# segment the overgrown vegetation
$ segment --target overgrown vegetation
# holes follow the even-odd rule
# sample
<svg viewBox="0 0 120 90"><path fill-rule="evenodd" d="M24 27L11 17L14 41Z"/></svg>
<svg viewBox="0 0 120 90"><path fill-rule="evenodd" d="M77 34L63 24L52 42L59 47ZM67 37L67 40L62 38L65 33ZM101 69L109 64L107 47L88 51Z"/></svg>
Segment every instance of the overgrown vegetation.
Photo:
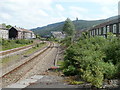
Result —
<svg viewBox="0 0 120 90"><path fill-rule="evenodd" d="M19 47L31 44L33 43L33 40L27 40L23 39L17 40L7 40L4 39L0 40L0 45L2 48L2 50L6 50Z"/></svg>
<svg viewBox="0 0 120 90"><path fill-rule="evenodd" d="M16 62L14 61L21 59L23 57L27 57L32 54L39 50L44 46L47 45L47 44L43 42L44 43L39 43L34 45L31 49L24 51L20 54L15 55L6 57L2 59L0 63L2 63L2 65L5 65L10 62L12 61Z"/></svg>
<svg viewBox="0 0 120 90"><path fill-rule="evenodd" d="M85 36L81 38L75 43L70 45L69 46L65 52L64 63L62 65L63 73L68 76L73 76L77 75L84 80L91 83L94 86L99 88L102 87L102 86L104 79L109 79L118 78L120 74L120 38L114 37L114 36L109 34L107 38L97 36L95 37L89 37L83 34ZM66 43L65 41L64 43Z"/></svg>

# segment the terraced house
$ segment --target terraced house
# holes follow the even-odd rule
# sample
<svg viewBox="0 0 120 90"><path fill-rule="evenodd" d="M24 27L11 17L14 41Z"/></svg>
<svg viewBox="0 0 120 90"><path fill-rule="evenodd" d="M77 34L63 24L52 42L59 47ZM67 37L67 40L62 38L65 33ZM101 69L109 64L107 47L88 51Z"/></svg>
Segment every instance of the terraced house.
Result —
<svg viewBox="0 0 120 90"><path fill-rule="evenodd" d="M0 24L0 38L6 39L10 38L8 36L9 31L8 30L4 25Z"/></svg>
<svg viewBox="0 0 120 90"><path fill-rule="evenodd" d="M89 31L89 35L92 36L97 36L95 35L99 36L102 36L107 37L107 33L110 32L111 32L117 36L120 36L120 18L116 19L100 24L95 26L88 30Z"/></svg>

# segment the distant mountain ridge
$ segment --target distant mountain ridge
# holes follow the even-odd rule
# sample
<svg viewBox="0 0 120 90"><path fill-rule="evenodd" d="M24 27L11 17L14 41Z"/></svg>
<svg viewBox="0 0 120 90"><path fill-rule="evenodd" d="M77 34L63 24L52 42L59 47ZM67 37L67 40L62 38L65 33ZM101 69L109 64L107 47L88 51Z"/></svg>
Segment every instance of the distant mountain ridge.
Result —
<svg viewBox="0 0 120 90"><path fill-rule="evenodd" d="M119 16L114 16L106 19L98 20L74 20L73 22L76 28L76 30L82 30L83 29L92 27L93 25L97 25L102 23L105 22L115 19L119 18L117 17ZM62 31L62 30L64 23L65 22L57 22L59 23L50 24L46 26L34 28L35 29L31 29L34 33L40 35L41 36L50 35L51 31Z"/></svg>

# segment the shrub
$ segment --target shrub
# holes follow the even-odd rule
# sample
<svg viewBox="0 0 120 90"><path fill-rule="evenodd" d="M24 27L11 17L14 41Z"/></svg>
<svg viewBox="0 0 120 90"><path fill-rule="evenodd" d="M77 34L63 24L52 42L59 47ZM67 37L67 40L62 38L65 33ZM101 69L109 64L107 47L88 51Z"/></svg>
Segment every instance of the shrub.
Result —
<svg viewBox="0 0 120 90"><path fill-rule="evenodd" d="M25 39L17 40L8 40L2 39L2 46L3 50L11 49L14 48L27 44L33 43L33 41L31 40L23 40Z"/></svg>
<svg viewBox="0 0 120 90"><path fill-rule="evenodd" d="M110 40L108 44L105 44L107 45L103 47L103 51L104 51L106 55L106 59L105 57L104 60L106 62L112 62L114 64L118 64L116 63L120 62L120 39L115 38L115 40L114 38L111 42Z"/></svg>
<svg viewBox="0 0 120 90"><path fill-rule="evenodd" d="M99 87L99 89L102 85L102 81L103 83L104 78L111 79L111 78L115 78L115 75L118 73L116 69L119 68L120 67L119 64L117 68L116 64L119 62L120 62L120 40L117 38L111 37L113 38L109 37L107 39L102 37L85 37L83 40L83 38L78 41L79 42L72 44L74 45L69 45L69 47L66 51L64 59L64 62L62 66L63 70L63 73L66 75L78 75L83 79L88 82L91 82L93 86Z"/></svg>
<svg viewBox="0 0 120 90"><path fill-rule="evenodd" d="M117 75L119 79L120 77L120 62L116 65L117 67Z"/></svg>
<svg viewBox="0 0 120 90"><path fill-rule="evenodd" d="M106 62L100 62L100 64L103 69L104 78L110 79L115 77L115 76L117 72L117 68L114 64Z"/></svg>
<svg viewBox="0 0 120 90"><path fill-rule="evenodd" d="M36 47L39 47L39 44L36 44Z"/></svg>

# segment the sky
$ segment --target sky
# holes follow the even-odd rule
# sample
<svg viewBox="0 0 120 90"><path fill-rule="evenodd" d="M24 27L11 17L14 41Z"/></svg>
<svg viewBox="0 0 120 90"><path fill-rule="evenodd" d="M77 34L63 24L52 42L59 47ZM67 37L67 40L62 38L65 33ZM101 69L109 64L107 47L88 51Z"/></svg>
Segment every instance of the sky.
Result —
<svg viewBox="0 0 120 90"><path fill-rule="evenodd" d="M67 19L65 18L69 18L72 20L76 20L76 16L79 20L94 20L105 19L114 16L118 15L118 3L120 0L0 0L0 23L4 23L19 27L20 27L28 29L45 26L53 23L64 21Z"/></svg>

